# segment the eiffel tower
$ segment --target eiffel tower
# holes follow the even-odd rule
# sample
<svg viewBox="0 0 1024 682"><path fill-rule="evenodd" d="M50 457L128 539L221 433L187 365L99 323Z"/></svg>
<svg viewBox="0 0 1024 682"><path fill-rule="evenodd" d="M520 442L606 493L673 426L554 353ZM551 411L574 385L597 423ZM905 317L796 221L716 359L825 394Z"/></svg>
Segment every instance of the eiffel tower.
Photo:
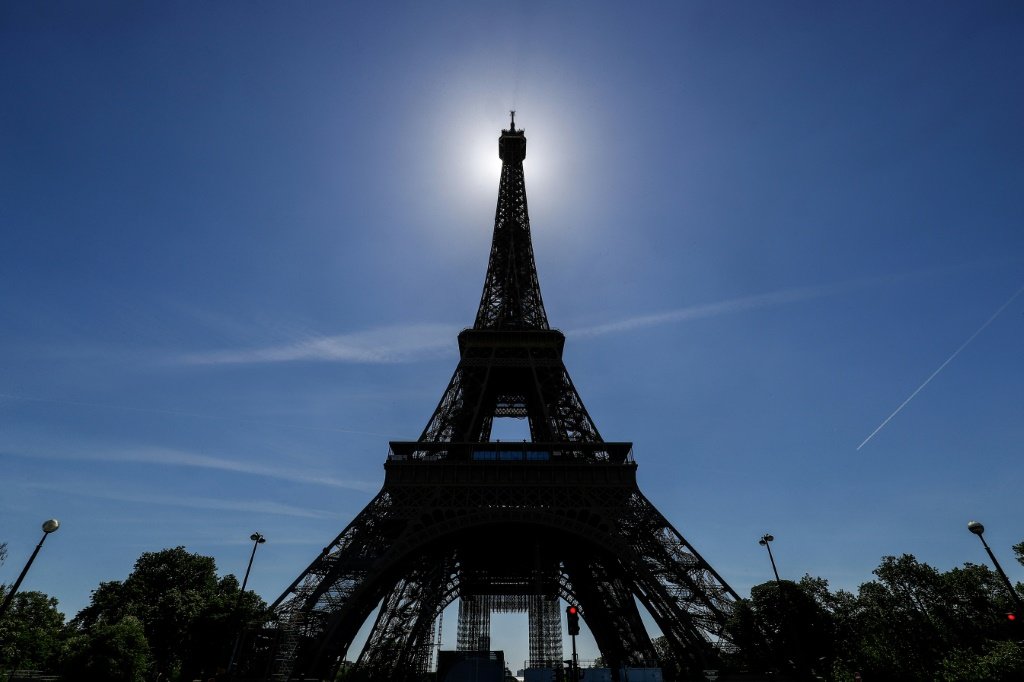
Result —
<svg viewBox="0 0 1024 682"><path fill-rule="evenodd" d="M391 441L382 489L363 511L326 547L272 605L274 643L264 646L266 677L273 680L330 679L362 626L377 608L377 615L355 666L367 680L412 680L430 667L444 608L459 599L458 650L488 651L491 613L506 611L528 612L530 667L562 667L561 600L576 605L609 667L656 665L657 656L637 605L643 605L667 639L675 658L695 669L714 666L725 640L724 624L738 596L638 489L631 442L604 442L563 365L564 334L549 327L535 267L523 170L527 138L512 116L510 128L502 131L497 145L502 163L492 245L481 300L473 327L458 334L460 361L436 409L416 442ZM531 440L517 443L490 440L495 418L527 420Z"/></svg>

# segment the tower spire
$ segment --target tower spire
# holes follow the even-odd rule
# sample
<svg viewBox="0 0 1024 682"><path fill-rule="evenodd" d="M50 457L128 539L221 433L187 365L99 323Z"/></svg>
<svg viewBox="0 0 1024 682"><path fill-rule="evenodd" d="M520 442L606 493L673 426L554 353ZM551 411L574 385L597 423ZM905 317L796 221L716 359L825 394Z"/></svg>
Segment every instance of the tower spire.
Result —
<svg viewBox="0 0 1024 682"><path fill-rule="evenodd" d="M514 127L515 111L511 111L510 129L503 130L499 138L499 157L503 159L491 251L480 304L474 325L474 329L508 330L549 329L546 313L543 305L533 252L523 167L526 151L525 131Z"/></svg>

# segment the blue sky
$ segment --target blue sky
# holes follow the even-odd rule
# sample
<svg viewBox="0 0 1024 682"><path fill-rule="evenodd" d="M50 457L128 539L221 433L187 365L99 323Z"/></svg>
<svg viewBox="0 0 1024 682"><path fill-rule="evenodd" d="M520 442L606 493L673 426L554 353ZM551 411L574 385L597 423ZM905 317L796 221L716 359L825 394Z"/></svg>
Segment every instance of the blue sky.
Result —
<svg viewBox="0 0 1024 682"><path fill-rule="evenodd" d="M0 539L11 547L0 581L12 582L49 516L62 520L23 586L56 595L70 617L100 581L125 577L139 553L179 545L215 557L223 572L244 572L251 531L266 534L249 584L270 602L380 488L388 440L417 437L457 364L456 332L473 321L486 267L499 168L495 139L512 107L529 140L526 174L539 274L550 321L568 334L565 363L605 439L634 441L641 490L742 595L772 574L757 537L770 530L781 574L825 576L834 587L857 588L884 555L908 552L941 568L986 558L964 524L977 517L1013 580L1024 579L1008 548L1024 538L1020 509L1024 423L1024 287L1024 51L1024 11L1018 3L642 3L414 3L377 6L227 2L214 4L6 3L0 13L0 472ZM525 657L525 623L502 618L495 637L515 661ZM860 449L862 442L941 366L942 370Z"/></svg>

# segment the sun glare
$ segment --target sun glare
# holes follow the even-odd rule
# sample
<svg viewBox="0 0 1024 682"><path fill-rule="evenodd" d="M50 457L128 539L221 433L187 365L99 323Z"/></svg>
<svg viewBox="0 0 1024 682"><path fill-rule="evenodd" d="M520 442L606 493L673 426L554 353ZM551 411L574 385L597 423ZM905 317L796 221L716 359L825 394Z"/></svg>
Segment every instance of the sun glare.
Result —
<svg viewBox="0 0 1024 682"><path fill-rule="evenodd" d="M504 111L503 119L493 115L486 121L476 120L461 122L447 130L441 154L437 161L438 167L446 169L443 173L444 193L459 212L472 211L471 217L474 221L489 220L496 200L502 162L498 156L498 140L501 130L509 127L508 111ZM524 165L527 190L531 203L536 202L549 208L557 202L565 182L561 172L565 135L559 134L559 126L517 110L516 126L525 130L528 141L527 153ZM488 206L487 213L480 215L480 209Z"/></svg>
<svg viewBox="0 0 1024 682"><path fill-rule="evenodd" d="M524 130L528 141L524 169L535 239L541 241L574 228L553 216L563 216L588 181L579 175L597 171L581 165L576 158L586 158L576 153L596 134L593 110L599 110L578 87L569 88L566 83L524 80L521 87L498 91L492 84L481 89L480 83L492 83L496 80L467 69L447 91L447 98L439 100L431 118L435 153L430 156L430 167L423 172L431 174L439 204L447 215L446 229L450 235L489 235L489 225L493 220L501 169L498 148L499 133L510 126L509 110L516 109L515 128ZM575 92L575 97L567 97L566 91Z"/></svg>

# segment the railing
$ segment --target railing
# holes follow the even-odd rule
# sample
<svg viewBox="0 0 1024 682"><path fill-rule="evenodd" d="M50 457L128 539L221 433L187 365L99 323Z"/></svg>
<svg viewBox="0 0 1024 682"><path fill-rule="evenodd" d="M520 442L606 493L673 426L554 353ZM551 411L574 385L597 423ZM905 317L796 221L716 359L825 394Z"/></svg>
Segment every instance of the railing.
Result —
<svg viewBox="0 0 1024 682"><path fill-rule="evenodd" d="M601 462L617 464L633 463L631 442L563 442L555 443L498 441L474 443L438 443L407 441L391 441L388 455L388 462L500 462L504 463L517 462L532 463L555 462L563 463L576 462Z"/></svg>

